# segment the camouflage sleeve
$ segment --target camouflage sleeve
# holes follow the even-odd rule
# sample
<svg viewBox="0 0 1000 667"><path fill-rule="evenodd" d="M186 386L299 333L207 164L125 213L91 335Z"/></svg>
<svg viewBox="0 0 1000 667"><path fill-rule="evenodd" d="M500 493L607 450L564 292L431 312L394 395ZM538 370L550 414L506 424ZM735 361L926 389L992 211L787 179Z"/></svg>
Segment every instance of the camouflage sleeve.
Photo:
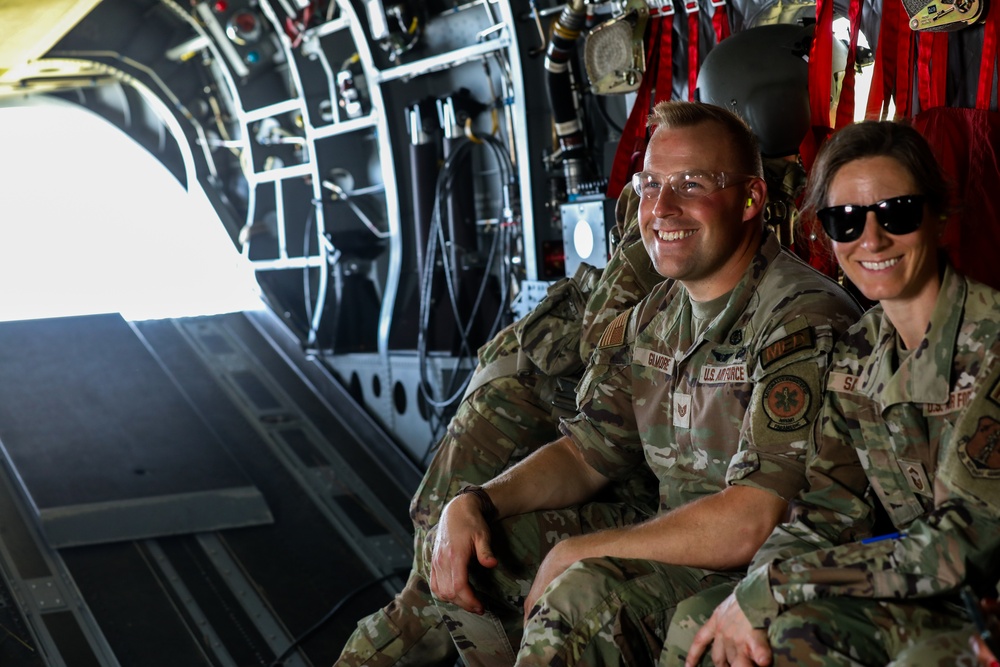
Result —
<svg viewBox="0 0 1000 667"><path fill-rule="evenodd" d="M903 599L952 593L969 580L994 581L1000 576L1000 474L1000 455L986 445L1000 428L1000 362L978 382L974 395L956 423L950 441L941 445L942 461L937 477L935 510L911 523L903 536L884 539L862 540L871 524L870 502L865 498L866 481L850 439L849 419L836 409L839 401L835 392L828 393L823 412L816 427L816 455L810 457L810 493L804 494L793 523L779 527L760 551L751 574L737 589L737 600L755 627L766 627L774 615L787 608L812 599L839 596Z"/></svg>
<svg viewBox="0 0 1000 667"><path fill-rule="evenodd" d="M1000 518L982 506L952 498L941 504L930 515L913 523L902 536L872 541L859 541L814 550L799 556L758 566L737 588L737 600L754 627L764 628L782 611L801 603L820 598L845 597L902 599L923 598L955 592L970 577L997 576L997 564L1000 557Z"/></svg>
<svg viewBox="0 0 1000 667"><path fill-rule="evenodd" d="M828 322L817 323L817 318L800 315L769 333L758 350L756 364L752 369L753 390L742 424L739 452L733 458L727 471L727 483L750 486L774 493L790 501L805 487L804 462L810 425L819 411L823 394L823 379L834 343L835 332Z"/></svg>
<svg viewBox="0 0 1000 667"><path fill-rule="evenodd" d="M756 554L748 576L737 588L736 595L742 609L754 627L766 627L777 614L798 602L804 601L806 578L812 575L833 574L823 568L800 572L804 578L796 583L784 578L772 588L771 572L801 562L804 570L811 556L836 550L836 545L847 543L861 544L856 541L869 535L873 519L872 506L868 499L868 480L852 442L861 438L857 420L848 420L837 392L827 391L824 396L822 410L812 425L806 466L808 490L792 503L790 521L777 527ZM883 543L872 543L874 549L885 548Z"/></svg>
<svg viewBox="0 0 1000 667"><path fill-rule="evenodd" d="M629 309L619 315L608 327L597 348L578 389L578 403L581 411L575 418L562 421L560 428L563 433L573 439L590 465L596 470L610 479L621 480L627 478L631 470L643 462L644 458L632 403L631 360L631 337L625 331L634 327L633 309Z"/></svg>

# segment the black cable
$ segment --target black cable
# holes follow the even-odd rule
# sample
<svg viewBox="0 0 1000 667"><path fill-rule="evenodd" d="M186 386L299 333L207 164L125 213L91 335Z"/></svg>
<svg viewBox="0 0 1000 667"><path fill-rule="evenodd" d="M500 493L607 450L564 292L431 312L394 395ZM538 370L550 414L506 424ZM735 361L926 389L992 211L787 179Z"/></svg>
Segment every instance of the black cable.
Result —
<svg viewBox="0 0 1000 667"><path fill-rule="evenodd" d="M283 663L299 645L307 639L334 616L349 601L354 597L367 589L383 582L391 578L408 574L409 569L398 569L363 584L349 592L334 605L332 609L311 627L298 636L268 667L280 667Z"/></svg>
<svg viewBox="0 0 1000 667"><path fill-rule="evenodd" d="M468 321L459 331L463 342L451 374L451 382L445 391L446 399L438 400L433 397L433 391L427 378L427 358L425 334L429 316L431 277L438 243L445 244L440 218L440 201L445 198L452 183L452 171L464 155L453 155L439 173L434 206L421 288L421 305L418 335L418 350L421 390L428 405L432 408L428 417L430 436L428 446L422 459L424 463L435 453L443 430L447 425L447 410L460 400L473 376L474 368L462 377L459 372L463 360L476 354L469 343L469 335L488 286L490 275L496 264L500 289L500 305L486 337L490 340L502 327L510 314L508 304L511 288L512 272L509 255L512 250L515 227L513 221L504 222L511 202L515 168L506 147L495 137L488 135L480 139L494 156L500 174L501 198L496 217L498 222L477 297ZM455 321L460 322L457 312L457 300L451 286L451 268L446 253L443 257ZM470 142L459 147L471 150ZM462 381L456 392L456 381L461 377Z"/></svg>
<svg viewBox="0 0 1000 667"><path fill-rule="evenodd" d="M608 97L597 95L594 101L602 118L608 126L612 128L619 136L623 134L624 130L623 126L619 126L611 116L610 113L606 107Z"/></svg>
<svg viewBox="0 0 1000 667"><path fill-rule="evenodd" d="M436 194L422 284L418 338L418 352L421 387L428 405L443 412L460 399L473 375L471 370L458 389L444 400L436 399L426 375L427 367L426 332L429 322L433 273L438 246L447 247L441 222L441 201L446 197L454 181L455 170L475 143L470 141L462 144L449 156L438 175ZM458 308L458 300L452 279L454 270L447 253L441 253L450 304L459 329L460 343L457 365L461 364L462 357L475 355L468 337L488 286L489 270L485 271L468 322L463 324ZM481 136L482 144L491 150L498 164L503 188L510 188L513 184L513 164L503 145L492 135ZM492 269L498 251L507 251L508 243L498 244L496 238L488 259L488 269ZM488 336L494 336L505 313L502 306ZM500 276L504 295L508 294L506 276ZM503 204L497 220L503 220ZM458 376L457 369L452 375L453 382ZM505 273L505 264L501 262L501 272Z"/></svg>
<svg viewBox="0 0 1000 667"><path fill-rule="evenodd" d="M310 268L308 265L308 260L310 248L310 235L315 214L316 206L321 205L321 200L312 200L313 205L307 218L303 235L303 257L306 258L307 262L303 269L303 292L305 309L310 330L310 338L315 335L316 331L313 325L313 308L310 281Z"/></svg>

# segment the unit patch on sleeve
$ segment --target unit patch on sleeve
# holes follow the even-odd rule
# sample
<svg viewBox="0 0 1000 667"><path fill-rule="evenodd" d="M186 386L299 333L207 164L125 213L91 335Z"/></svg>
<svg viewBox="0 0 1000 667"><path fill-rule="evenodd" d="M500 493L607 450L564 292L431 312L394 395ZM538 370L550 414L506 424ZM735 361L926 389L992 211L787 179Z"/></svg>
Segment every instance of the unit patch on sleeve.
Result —
<svg viewBox="0 0 1000 667"><path fill-rule="evenodd" d="M975 433L970 436L962 437L959 442L958 450L959 456L966 468L973 477L993 479L1000 479L1000 422L990 416L980 416Z"/></svg>
<svg viewBox="0 0 1000 667"><path fill-rule="evenodd" d="M765 368L785 357L799 350L806 349L811 349L815 343L814 336L811 328L807 328L788 335L766 347L760 354L760 362L762 367Z"/></svg>
<svg viewBox="0 0 1000 667"><path fill-rule="evenodd" d="M807 383L797 377L789 375L784 375L771 380L766 387L763 394L762 406L769 420L768 427L774 430L783 431L789 431L799 429L807 424L807 416L811 402L811 393Z"/></svg>
<svg viewBox="0 0 1000 667"><path fill-rule="evenodd" d="M619 314L606 328L598 344L598 348L618 347L624 343L626 331L631 309Z"/></svg>

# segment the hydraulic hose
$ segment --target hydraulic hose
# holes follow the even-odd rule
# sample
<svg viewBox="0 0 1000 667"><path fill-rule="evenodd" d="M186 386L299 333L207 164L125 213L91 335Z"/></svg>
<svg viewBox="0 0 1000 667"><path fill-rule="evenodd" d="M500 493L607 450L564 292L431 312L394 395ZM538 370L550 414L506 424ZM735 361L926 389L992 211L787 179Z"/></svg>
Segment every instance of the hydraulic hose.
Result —
<svg viewBox="0 0 1000 667"><path fill-rule="evenodd" d="M584 178L584 167L586 155L582 124L576 110L575 95L572 84L569 63L586 18L584 0L570 0L552 26L545 59L546 80L548 98L561 154L567 193L575 194L578 190L580 181Z"/></svg>

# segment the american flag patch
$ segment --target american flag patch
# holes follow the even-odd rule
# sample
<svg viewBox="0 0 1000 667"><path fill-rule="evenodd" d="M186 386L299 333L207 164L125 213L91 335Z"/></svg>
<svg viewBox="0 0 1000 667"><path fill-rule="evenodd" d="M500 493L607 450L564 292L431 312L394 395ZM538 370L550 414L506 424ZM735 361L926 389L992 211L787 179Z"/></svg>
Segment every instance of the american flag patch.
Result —
<svg viewBox="0 0 1000 667"><path fill-rule="evenodd" d="M599 342L598 348L616 347L622 345L625 339L625 334L631 309L620 314L608 325Z"/></svg>

